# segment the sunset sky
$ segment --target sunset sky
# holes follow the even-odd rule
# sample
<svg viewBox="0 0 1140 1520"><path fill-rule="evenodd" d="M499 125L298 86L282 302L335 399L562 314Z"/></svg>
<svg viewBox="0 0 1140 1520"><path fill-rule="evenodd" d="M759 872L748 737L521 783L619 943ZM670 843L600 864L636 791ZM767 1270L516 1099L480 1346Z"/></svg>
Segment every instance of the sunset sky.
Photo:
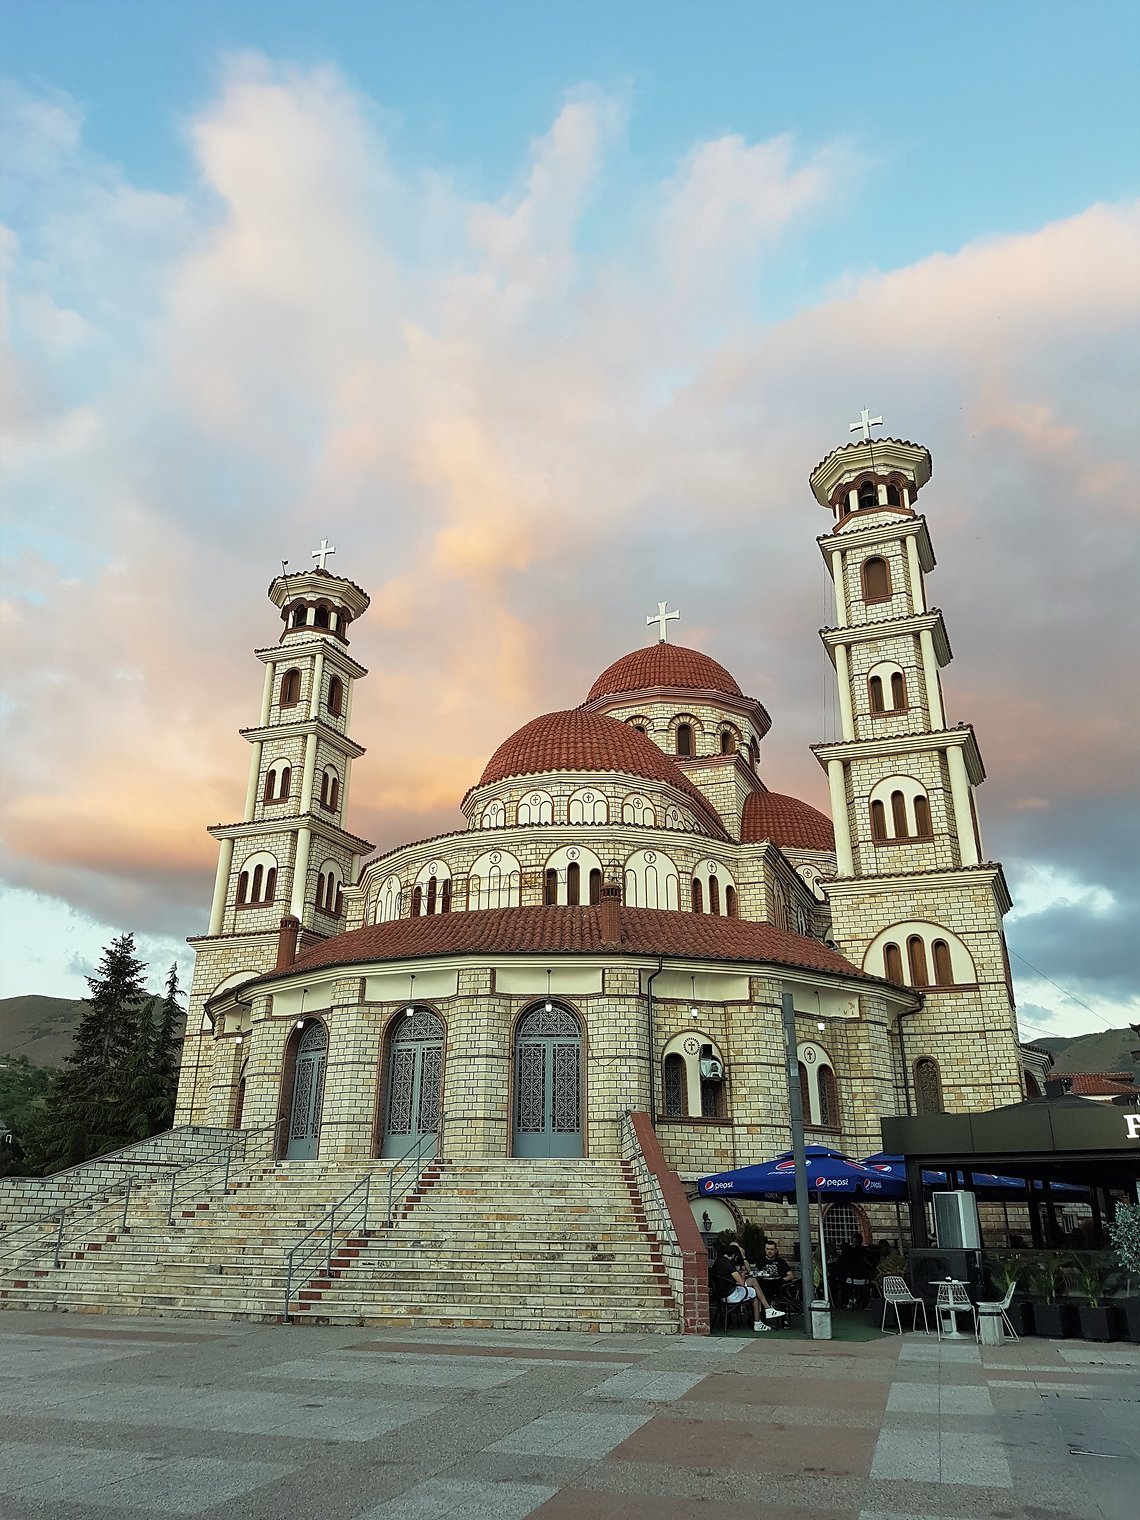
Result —
<svg viewBox="0 0 1140 1520"><path fill-rule="evenodd" d="M111 935L134 929L156 984L206 923L216 850L204 827L239 817L263 670L251 654L280 631L265 590L284 558L299 569L323 536L338 548L331 565L373 596L351 648L371 673L355 694L351 829L386 847L452 827L460 798L502 738L537 713L578 704L601 668L651 636L644 618L665 597L683 613L670 636L723 662L774 718L761 765L766 783L826 807L824 776L807 747L836 734L834 679L816 632L834 616L807 474L868 404L891 433L929 446L935 473L922 498L938 560L928 594L945 615L955 659L944 675L949 721L974 723L989 776L978 797L988 855L1004 861L1016 906L1007 923L1025 1039L1140 1020L1137 735L1140 221L1140 8L1128 3L749 3L217 0L0 0L4 36L0 232L5 298L2 414L6 567L0 609L4 669L0 992L74 996Z"/></svg>

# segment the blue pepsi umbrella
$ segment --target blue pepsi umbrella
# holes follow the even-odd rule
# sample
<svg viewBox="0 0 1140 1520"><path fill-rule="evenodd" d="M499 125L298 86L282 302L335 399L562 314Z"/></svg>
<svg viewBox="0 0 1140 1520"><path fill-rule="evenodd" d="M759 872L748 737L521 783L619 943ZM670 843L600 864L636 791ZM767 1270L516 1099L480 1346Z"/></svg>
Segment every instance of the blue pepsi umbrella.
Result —
<svg viewBox="0 0 1140 1520"><path fill-rule="evenodd" d="M972 1177L975 1192L995 1194L1000 1198L1015 1193L1025 1194L1029 1186L1025 1179L967 1169ZM891 1181L899 1181L905 1188L906 1170L904 1156L877 1153L864 1159L860 1165L875 1171ZM923 1186L942 1188L955 1186L956 1180L947 1171L922 1169ZM1078 1198L1088 1197L1088 1189L1076 1184L1053 1181L1048 1184L1052 1196ZM1032 1186L1038 1191L1044 1191L1044 1184L1038 1179Z"/></svg>

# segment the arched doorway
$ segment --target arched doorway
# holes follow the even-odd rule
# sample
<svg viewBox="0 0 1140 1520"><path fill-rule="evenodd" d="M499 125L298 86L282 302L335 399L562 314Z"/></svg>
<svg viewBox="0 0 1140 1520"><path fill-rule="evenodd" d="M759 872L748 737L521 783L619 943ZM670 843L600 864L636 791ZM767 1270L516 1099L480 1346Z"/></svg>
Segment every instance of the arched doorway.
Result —
<svg viewBox="0 0 1140 1520"><path fill-rule="evenodd" d="M285 1159L313 1159L317 1153L328 1045L328 1031L322 1022L315 1021L304 1030L297 1045L291 1106Z"/></svg>
<svg viewBox="0 0 1140 1520"><path fill-rule="evenodd" d="M426 1136L437 1137L440 1121L444 1034L443 1020L430 1009L420 1007L397 1017L388 1039L384 1079L384 1121L381 1156L400 1158ZM420 1151L421 1156L434 1154L436 1139Z"/></svg>
<svg viewBox="0 0 1140 1520"><path fill-rule="evenodd" d="M575 1013L559 1005L547 1003L527 1012L516 1027L514 1059L514 1109L512 1154L517 1157L580 1157L582 1153L582 1030Z"/></svg>

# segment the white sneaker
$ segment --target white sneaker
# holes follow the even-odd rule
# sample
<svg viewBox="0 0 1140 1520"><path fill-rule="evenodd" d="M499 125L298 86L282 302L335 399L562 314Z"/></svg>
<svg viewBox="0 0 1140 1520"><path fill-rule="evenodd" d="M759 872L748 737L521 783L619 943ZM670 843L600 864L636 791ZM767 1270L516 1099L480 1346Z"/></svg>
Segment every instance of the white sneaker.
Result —
<svg viewBox="0 0 1140 1520"><path fill-rule="evenodd" d="M768 1317L774 1319L782 1319L786 1317L785 1311L774 1308L767 1310Z"/></svg>
<svg viewBox="0 0 1140 1520"><path fill-rule="evenodd" d="M771 1333L770 1327L762 1322L758 1321L754 1323L753 1328L754 1333Z"/></svg>

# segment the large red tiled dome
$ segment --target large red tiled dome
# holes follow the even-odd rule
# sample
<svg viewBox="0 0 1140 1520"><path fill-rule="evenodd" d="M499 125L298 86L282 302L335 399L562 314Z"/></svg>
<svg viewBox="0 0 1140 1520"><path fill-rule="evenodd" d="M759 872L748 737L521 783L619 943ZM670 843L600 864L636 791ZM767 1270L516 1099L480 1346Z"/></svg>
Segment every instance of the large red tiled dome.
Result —
<svg viewBox="0 0 1140 1520"><path fill-rule="evenodd" d="M748 843L769 840L778 845L805 849L834 851L834 832L832 823L824 814L807 803L786 795L764 790L752 792L746 799L742 817L741 840Z"/></svg>
<svg viewBox="0 0 1140 1520"><path fill-rule="evenodd" d="M581 708L544 715L534 719L498 746L481 775L480 786L513 777L565 771L608 772L666 782L686 793L706 816L710 811L708 802L670 758L639 730L608 716Z"/></svg>
<svg viewBox="0 0 1140 1520"><path fill-rule="evenodd" d="M588 701L616 693L663 687L714 691L738 697L744 694L729 672L716 661L698 651L661 642L633 651L612 664L595 681L589 692Z"/></svg>

